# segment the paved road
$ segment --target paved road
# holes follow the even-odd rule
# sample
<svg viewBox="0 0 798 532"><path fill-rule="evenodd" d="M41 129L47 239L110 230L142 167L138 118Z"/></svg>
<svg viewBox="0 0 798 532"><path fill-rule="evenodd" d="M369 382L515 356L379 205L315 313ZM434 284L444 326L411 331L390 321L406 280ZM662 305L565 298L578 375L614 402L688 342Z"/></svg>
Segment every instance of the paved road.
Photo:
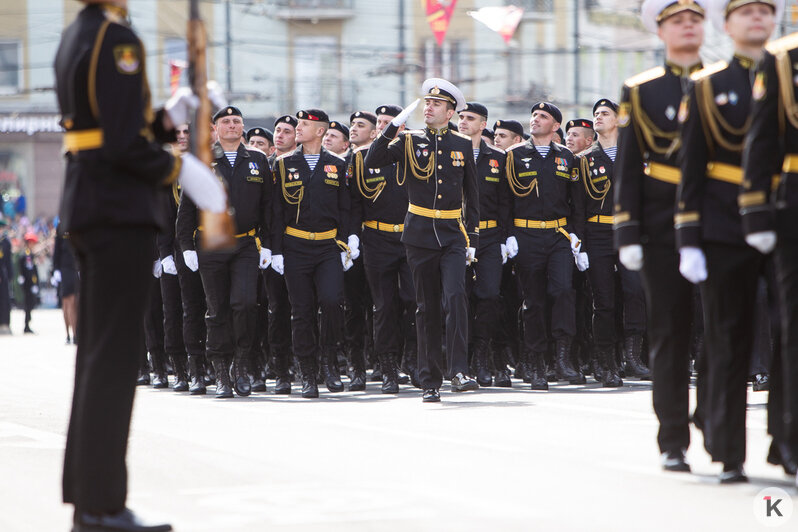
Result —
<svg viewBox="0 0 798 532"><path fill-rule="evenodd" d="M128 459L130 474L130 506L149 517L169 517L178 532L274 530L278 531L577 530L756 530L763 526L754 517L753 504L759 490L773 485L792 490L780 469L766 464L766 393L749 393L747 470L753 482L724 488L714 482L720 466L709 461L696 430L688 456L695 474L665 474L659 469L649 383L630 381L621 390L604 390L592 383L585 386L554 385L548 392L532 392L514 380L514 388L455 395L444 389L441 404L422 404L418 391L404 386L398 398L380 395L377 383L370 383L366 392L333 394L324 392L318 401L259 393L246 399L220 400L146 388L138 389ZM72 388L75 347L65 345L60 310L36 311L32 325L37 335L0 336L0 356L6 376L0 390L0 531L68 531L72 511L61 503L60 482L64 440ZM15 311L11 327L21 331L22 316ZM783 530L798 530L798 516L794 515Z"/></svg>

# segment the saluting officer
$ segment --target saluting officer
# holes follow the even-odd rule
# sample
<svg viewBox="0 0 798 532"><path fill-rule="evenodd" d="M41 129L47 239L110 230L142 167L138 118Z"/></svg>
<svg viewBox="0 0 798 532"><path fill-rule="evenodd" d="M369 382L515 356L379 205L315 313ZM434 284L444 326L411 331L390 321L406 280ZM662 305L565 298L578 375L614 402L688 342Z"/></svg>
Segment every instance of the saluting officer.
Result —
<svg viewBox="0 0 798 532"><path fill-rule="evenodd" d="M786 472L795 471L795 463L798 456L798 227L795 222L798 214L798 108L793 91L794 80L798 73L798 34L794 33L768 44L756 72L752 90L751 125L747 135L743 158L744 179L738 200L746 243L763 253L774 252L780 306L782 342L781 357L773 359L769 407L769 428L775 440L768 461L782 464ZM776 373L780 365L782 374L781 379ZM783 389L783 399L777 398Z"/></svg>
<svg viewBox="0 0 798 532"><path fill-rule="evenodd" d="M350 196L345 184L346 161L322 147L322 140L330 121L326 113L315 108L297 112L296 139L299 147L292 152L279 156L275 162L275 175L277 186L275 190L272 236L275 256L273 268L280 274L284 274L292 311L291 320L294 351L299 363L302 380L302 397L318 398L317 376L319 356L326 385L330 392L341 392L343 388L334 358L343 338L344 313L343 272L352 266L351 252L358 250L340 240L349 228ZM317 307L322 313L317 321Z"/></svg>
<svg viewBox="0 0 798 532"><path fill-rule="evenodd" d="M480 217L480 238L476 253L477 262L471 265L474 274L467 278L467 286L474 302L472 310L472 357L479 386L490 386L494 383L488 354L491 342L499 330L502 307L500 292L502 265L507 262L506 240L509 222L510 194L505 175L505 154L503 150L489 145L482 139L482 132L487 123L488 109L478 102L469 102L459 114L458 128L461 133L470 137L479 185ZM506 367L499 358L496 362L496 386L511 387L511 380Z"/></svg>
<svg viewBox="0 0 798 532"><path fill-rule="evenodd" d="M677 116L681 101L689 83L689 75L701 68L699 51L703 38L704 1L646 0L642 6L642 22L652 33L657 33L665 45L665 64L629 78L623 86L618 121L620 126L616 171L614 234L620 262L629 270L641 270L647 301L654 408L660 423L658 438L663 468L673 471L690 471L684 458L689 442L689 351L692 308L692 285L679 274L679 258L676 253L673 220L677 186L681 178L677 157L681 141Z"/></svg>
<svg viewBox="0 0 798 532"><path fill-rule="evenodd" d="M519 269L524 301L524 345L525 355L531 365L529 374L532 389L548 390L544 361L547 339L545 308L547 294L552 296L551 336L555 339L555 366L557 378L576 384L584 383L584 375L573 367L570 359L572 341L575 334L575 293L572 286L574 255L581 249L580 236L584 229L583 195L579 190L579 177L574 156L565 146L553 142L552 138L562 119L560 109L548 102L538 102L531 109L531 140L511 146L507 151L506 172L512 194L510 211L514 226L511 230L506 245L510 257L519 256L515 266Z"/></svg>
<svg viewBox="0 0 798 532"><path fill-rule="evenodd" d="M467 262L473 261L479 234L479 193L470 139L449 127L449 121L456 112L465 108L466 102L460 90L449 81L432 77L422 84L426 130L397 132L418 105L416 100L395 117L371 145L365 159L366 167L381 168L397 161L401 164L409 201L402 237L413 278L417 302L416 321L418 344L418 378L423 389L423 402L439 402L443 374L439 362L441 358L441 305L446 311L446 347L453 392L479 389L477 382L468 376L467 345L468 310L465 288L465 270Z"/></svg>

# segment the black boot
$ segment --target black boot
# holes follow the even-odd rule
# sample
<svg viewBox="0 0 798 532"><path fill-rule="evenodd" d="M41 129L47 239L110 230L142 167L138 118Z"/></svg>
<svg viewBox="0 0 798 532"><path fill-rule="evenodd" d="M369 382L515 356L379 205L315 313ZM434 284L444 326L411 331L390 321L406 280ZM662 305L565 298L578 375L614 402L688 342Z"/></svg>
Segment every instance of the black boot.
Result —
<svg viewBox="0 0 798 532"><path fill-rule="evenodd" d="M190 381L188 390L191 395L205 395L207 390L204 379L205 374L204 359L204 355L188 355L188 364L190 376Z"/></svg>
<svg viewBox="0 0 798 532"><path fill-rule="evenodd" d="M238 354L234 359L230 372L231 378L235 392L240 396L245 397L251 395L251 383L248 371L249 363L249 359Z"/></svg>
<svg viewBox="0 0 798 532"><path fill-rule="evenodd" d="M363 350L357 349L350 350L351 372L349 388L349 391L366 391L366 385L365 356Z"/></svg>
<svg viewBox="0 0 798 532"><path fill-rule="evenodd" d="M492 385L492 376L488 362L488 344L483 340L476 340L473 345L474 355L474 364L476 371L476 380L480 387L488 387Z"/></svg>
<svg viewBox="0 0 798 532"><path fill-rule="evenodd" d="M494 367L496 368L494 380L494 385L497 387L511 387L512 384L508 367L508 360L505 359L505 352L503 349L497 348L492 352L493 357Z"/></svg>
<svg viewBox="0 0 798 532"><path fill-rule="evenodd" d="M601 382L603 378L604 369L602 360L599 352L600 348L593 346L595 347L591 350L590 365L590 371L597 382Z"/></svg>
<svg viewBox="0 0 798 532"><path fill-rule="evenodd" d="M531 390L548 390L548 382L546 377L546 373L543 353L537 353L531 352L528 357L528 367L527 376L531 385Z"/></svg>
<svg viewBox="0 0 798 532"><path fill-rule="evenodd" d="M149 369L148 367L144 367L139 369L139 371L136 384L137 386L142 385L148 385L151 383Z"/></svg>
<svg viewBox="0 0 798 532"><path fill-rule="evenodd" d="M529 362L529 353L525 351L521 351L519 354L518 359L515 366L515 370L514 374L515 378L519 379L526 383L531 383L530 376L531 370Z"/></svg>
<svg viewBox="0 0 798 532"><path fill-rule="evenodd" d="M186 355L182 353L180 354L171 356L175 379L173 390L177 392L185 392L189 390L187 369L186 364Z"/></svg>
<svg viewBox="0 0 798 532"><path fill-rule="evenodd" d="M315 358L311 356L298 358L302 383L302 398L319 398L319 393L318 387L316 379L317 371Z"/></svg>
<svg viewBox="0 0 798 532"><path fill-rule="evenodd" d="M565 380L572 384L579 384L584 383L584 376L582 375L580 380L580 375L573 367L571 361L571 354L572 338L557 338L555 350L555 372L557 379L561 381Z"/></svg>
<svg viewBox="0 0 798 532"><path fill-rule="evenodd" d="M399 386L397 380L397 375L396 354L391 353L380 356L380 363L382 370L382 383L381 390L383 394L397 394L399 391Z"/></svg>
<svg viewBox="0 0 798 532"><path fill-rule="evenodd" d="M232 398L233 396L230 379L228 366L224 358L225 357L214 357L212 363L216 377L216 398Z"/></svg>
<svg viewBox="0 0 798 532"><path fill-rule="evenodd" d="M609 348L596 348L599 357L603 367L602 380L602 387L620 387L624 384L618 372L614 349Z"/></svg>
<svg viewBox="0 0 798 532"><path fill-rule="evenodd" d="M325 350L322 352L321 371L327 390L334 393L341 392L345 389L340 379L340 372L334 352L330 350Z"/></svg>
<svg viewBox="0 0 798 532"><path fill-rule="evenodd" d="M421 389L418 378L417 359L418 356L415 344L411 347L406 347L403 358L402 369L410 378L410 383L416 388Z"/></svg>
<svg viewBox="0 0 798 532"><path fill-rule="evenodd" d="M290 359L287 355L277 354L272 357L272 362L271 367L275 374L275 386L274 393L280 395L289 395L291 392L291 379L288 367L288 362Z"/></svg>
<svg viewBox="0 0 798 532"><path fill-rule="evenodd" d="M165 357L165 353L150 353L151 362L152 362L153 373L152 386L157 389L168 388L168 380Z"/></svg>
<svg viewBox="0 0 798 532"><path fill-rule="evenodd" d="M650 370L642 363L641 356L643 345L643 339L642 335L630 335L624 339L624 350L625 374L629 377L637 377L643 380L651 380L651 375Z"/></svg>
<svg viewBox="0 0 798 532"><path fill-rule="evenodd" d="M369 380L372 382L380 382L382 379L382 372L378 359L373 365L372 373Z"/></svg>

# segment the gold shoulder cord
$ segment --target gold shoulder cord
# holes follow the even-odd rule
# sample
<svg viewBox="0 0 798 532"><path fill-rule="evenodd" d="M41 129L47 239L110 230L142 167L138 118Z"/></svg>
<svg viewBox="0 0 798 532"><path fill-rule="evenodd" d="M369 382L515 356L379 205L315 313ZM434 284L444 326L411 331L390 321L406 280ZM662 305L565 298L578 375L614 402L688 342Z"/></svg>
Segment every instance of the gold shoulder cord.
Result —
<svg viewBox="0 0 798 532"><path fill-rule="evenodd" d="M405 182L405 176L403 176L401 182L400 181L399 163L397 161L396 166L395 178L398 186L403 186Z"/></svg>
<svg viewBox="0 0 798 532"><path fill-rule="evenodd" d="M781 96L780 101L781 101L787 118L794 128L798 128L798 106L795 99L793 84L792 66L789 55L789 49L776 54L777 72Z"/></svg>
<svg viewBox="0 0 798 532"><path fill-rule="evenodd" d="M285 165L283 160L281 158L278 163L280 173L282 193L285 200L289 205L297 205L296 214L296 223L298 223L300 211L300 205L304 195L304 185L299 186L297 192L289 192L285 185L286 180L285 175Z"/></svg>
<svg viewBox="0 0 798 532"><path fill-rule="evenodd" d="M412 175L420 180L427 181L433 175L436 162L435 161L436 157L434 151L431 151L429 161L426 167L422 168L420 167L414 152L413 150L412 133L405 133L405 165L403 181L406 179L407 167L410 166Z"/></svg>
<svg viewBox="0 0 798 532"><path fill-rule="evenodd" d="M723 130L732 135L744 137L751 124L751 118L750 114L741 128L734 128L723 117L714 101L714 92L712 89L710 77L700 79L696 83L696 92L699 103L704 115L705 122L711 133L712 137L716 143L728 151L737 152L741 152L744 144L744 139L737 143L733 143L728 141L723 134Z"/></svg>
<svg viewBox="0 0 798 532"><path fill-rule="evenodd" d="M518 197L525 197L531 194L533 188L536 192L536 194L539 198L538 182L537 178L533 179L528 185L523 185L519 180L514 167L514 154L512 150L508 150L506 158L506 172L509 185L514 195Z"/></svg>
<svg viewBox="0 0 798 532"><path fill-rule="evenodd" d="M603 202L607 195L611 187L611 182L608 176L604 186L602 189L598 189L590 177L590 173L589 164L586 157L580 157L580 170L582 174L584 186L587 193L590 198L596 201L601 201L603 207Z"/></svg>
<svg viewBox="0 0 798 532"><path fill-rule="evenodd" d="M678 150L680 146L681 142L678 130L669 133L658 128L651 120L643 110L640 103L639 90L639 86L636 86L631 89L630 98L633 112L636 118L637 126L645 139L645 143L652 152L662 155L668 155ZM657 138L670 141L670 144L664 148L660 147L656 142ZM641 149L645 148L641 145Z"/></svg>
<svg viewBox="0 0 798 532"><path fill-rule="evenodd" d="M376 187L372 188L369 188L364 179L364 166L365 166L362 152L355 152L354 168L355 176L358 188L363 197L372 201L373 203L377 199L386 185L385 181L378 183Z"/></svg>
<svg viewBox="0 0 798 532"><path fill-rule="evenodd" d="M172 191L175 202L175 204L179 206L180 202L180 198L178 188L178 183L176 180L172 185Z"/></svg>

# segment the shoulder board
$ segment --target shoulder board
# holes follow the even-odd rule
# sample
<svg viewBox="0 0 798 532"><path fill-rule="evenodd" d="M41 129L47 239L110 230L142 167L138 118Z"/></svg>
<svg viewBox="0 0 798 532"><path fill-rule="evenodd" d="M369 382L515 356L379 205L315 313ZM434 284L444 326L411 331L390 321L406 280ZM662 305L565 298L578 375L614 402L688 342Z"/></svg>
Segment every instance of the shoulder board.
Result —
<svg viewBox="0 0 798 532"><path fill-rule="evenodd" d="M509 147L508 146L507 152L511 151L525 145L527 145L527 141L523 141L518 143L517 143Z"/></svg>
<svg viewBox="0 0 798 532"><path fill-rule="evenodd" d="M337 154L330 151L327 151L328 154L339 160L341 161L339 162L345 162L346 160L345 158L340 155Z"/></svg>
<svg viewBox="0 0 798 532"><path fill-rule="evenodd" d="M276 156L275 162L291 156L294 155L295 151L291 151L293 152L288 152L277 157Z"/></svg>
<svg viewBox="0 0 798 532"><path fill-rule="evenodd" d="M265 152L264 152L258 148L249 146L246 146L246 149L251 152L259 153L267 157L268 157Z"/></svg>
<svg viewBox="0 0 798 532"><path fill-rule="evenodd" d="M407 130L407 129L402 132L402 134L411 135L421 136L426 137L426 134L424 130Z"/></svg>
<svg viewBox="0 0 798 532"><path fill-rule="evenodd" d="M779 52L791 50L798 47L798 33L793 33L789 35L776 40L769 43L765 46L766 50L772 54L775 54Z"/></svg>
<svg viewBox="0 0 798 532"><path fill-rule="evenodd" d="M699 70L695 72L690 76L693 81L696 81L710 77L710 76L727 68L729 64L725 61L719 61Z"/></svg>
<svg viewBox="0 0 798 532"><path fill-rule="evenodd" d="M370 144L362 146L361 146L355 149L354 152L357 153L365 151L370 147Z"/></svg>
<svg viewBox="0 0 798 532"><path fill-rule="evenodd" d="M667 72L663 66L658 66L631 77L626 80L624 84L630 88L643 84L662 76Z"/></svg>
<svg viewBox="0 0 798 532"><path fill-rule="evenodd" d="M506 152L502 149L496 146L488 144L490 150L497 152L501 154L505 154Z"/></svg>
<svg viewBox="0 0 798 532"><path fill-rule="evenodd" d="M450 130L453 134L463 138L467 140L471 141L471 137L468 136L458 131Z"/></svg>

